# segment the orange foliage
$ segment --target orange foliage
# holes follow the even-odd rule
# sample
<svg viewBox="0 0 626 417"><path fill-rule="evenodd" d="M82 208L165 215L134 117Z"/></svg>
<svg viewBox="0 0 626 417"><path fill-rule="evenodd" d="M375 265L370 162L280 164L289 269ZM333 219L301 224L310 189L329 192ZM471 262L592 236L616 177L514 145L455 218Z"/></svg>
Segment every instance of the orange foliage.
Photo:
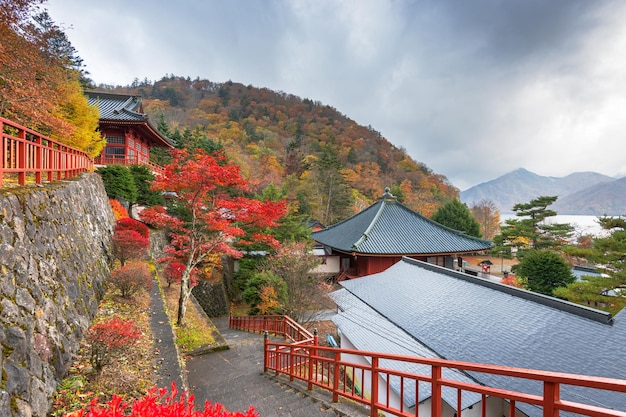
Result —
<svg viewBox="0 0 626 417"><path fill-rule="evenodd" d="M125 207L117 200L113 199L109 199L109 202L116 220L116 221L125 218L129 218L129 215Z"/></svg>

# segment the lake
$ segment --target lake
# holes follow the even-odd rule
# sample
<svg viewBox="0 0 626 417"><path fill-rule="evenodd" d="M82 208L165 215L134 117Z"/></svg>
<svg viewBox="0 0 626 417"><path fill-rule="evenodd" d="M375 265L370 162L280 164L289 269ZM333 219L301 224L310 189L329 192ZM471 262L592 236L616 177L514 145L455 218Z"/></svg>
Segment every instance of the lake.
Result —
<svg viewBox="0 0 626 417"><path fill-rule="evenodd" d="M547 223L570 223L575 229L574 236L586 235L592 235L597 237L606 235L606 233L597 222L598 216L583 215L558 215L547 219ZM508 219L513 219L518 217L513 213L509 213L505 214L501 214L501 222L503 223Z"/></svg>

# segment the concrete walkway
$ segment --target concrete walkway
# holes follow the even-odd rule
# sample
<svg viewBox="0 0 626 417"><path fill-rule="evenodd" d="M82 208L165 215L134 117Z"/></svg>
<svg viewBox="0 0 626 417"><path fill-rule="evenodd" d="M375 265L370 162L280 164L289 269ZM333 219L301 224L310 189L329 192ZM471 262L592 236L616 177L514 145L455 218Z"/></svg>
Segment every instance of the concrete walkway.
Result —
<svg viewBox="0 0 626 417"><path fill-rule="evenodd" d="M189 388L196 398L196 404L202 405L206 401L221 403L230 411L245 411L252 405L260 417L279 416L291 417L342 416L356 417L369 415L369 411L346 401L331 403L330 394L317 389L306 391L306 385L300 382L292 383L286 378L263 373L263 335L228 329L228 318L211 319L231 349L186 358L186 365Z"/></svg>

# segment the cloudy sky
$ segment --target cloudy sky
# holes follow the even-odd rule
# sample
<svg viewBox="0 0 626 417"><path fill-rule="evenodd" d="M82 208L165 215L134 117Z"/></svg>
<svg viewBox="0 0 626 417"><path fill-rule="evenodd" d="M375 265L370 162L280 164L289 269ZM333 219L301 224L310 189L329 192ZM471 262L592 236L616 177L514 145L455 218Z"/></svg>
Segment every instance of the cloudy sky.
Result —
<svg viewBox="0 0 626 417"><path fill-rule="evenodd" d="M392 142L463 190L522 167L541 175L562 176L578 171L593 171L612 176L626 177L626 1L614 0L227 0L49 0L46 6L55 22L64 28L95 83L127 85L135 79L157 80L168 74L224 82L230 80L312 99L331 106L362 125L370 125Z"/></svg>

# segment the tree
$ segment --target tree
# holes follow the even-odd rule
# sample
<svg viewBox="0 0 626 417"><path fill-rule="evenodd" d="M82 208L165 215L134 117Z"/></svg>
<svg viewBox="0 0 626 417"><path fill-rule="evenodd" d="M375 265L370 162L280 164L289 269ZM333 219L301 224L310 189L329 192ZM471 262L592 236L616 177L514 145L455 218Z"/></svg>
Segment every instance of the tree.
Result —
<svg viewBox="0 0 626 417"><path fill-rule="evenodd" d="M457 199L453 199L442 206L435 212L431 219L445 226L464 232L469 235L480 238L481 237L480 226L474 218L466 205Z"/></svg>
<svg viewBox="0 0 626 417"><path fill-rule="evenodd" d="M246 303L250 305L250 314L285 314L283 307L287 299L287 287L284 281L273 273L269 271L254 272L246 283L245 288L242 294L242 298Z"/></svg>
<svg viewBox="0 0 626 417"><path fill-rule="evenodd" d="M244 196L248 183L240 174L239 167L227 161L223 152L207 154L200 149L190 155L185 149L172 151L173 158L172 163L164 167L166 173L154 181L153 189L159 191L169 191L173 193L175 203L185 215L184 219L174 216L161 206L157 206L143 210L140 216L147 222L171 230L171 243L165 249L166 254L165 261L181 263L185 265L181 278L181 289L178 306L177 322L179 326L184 324L187 301L191 293L190 278L193 270L202 263L223 256L241 257L242 252L234 247L235 244L249 244L261 242L277 247L279 243L270 235L261 232L255 233L243 240L245 229L252 226L261 230L275 226L278 219L284 215L286 208L285 202L259 201Z"/></svg>
<svg viewBox="0 0 626 417"><path fill-rule="evenodd" d="M165 202L164 201L162 193L151 189L151 184L155 177L150 168L144 165L131 165L129 168L137 193L137 197L135 203L146 206L161 205Z"/></svg>
<svg viewBox="0 0 626 417"><path fill-rule="evenodd" d="M128 167L121 165L110 165L108 166L98 168L97 173L101 175L107 196L112 199L122 199L129 204L136 202L138 193L133 177Z"/></svg>
<svg viewBox="0 0 626 417"><path fill-rule="evenodd" d="M527 203L514 205L513 210L520 219L508 219L501 228L500 234L494 237L494 241L496 248L509 249L515 247L526 249L537 249L537 250L554 248L566 244L574 229L571 225L562 223L551 223L546 220L558 214L547 207L556 201L558 197L554 196L541 196Z"/></svg>
<svg viewBox="0 0 626 417"><path fill-rule="evenodd" d="M482 199L470 207L474 218L479 224L482 237L486 239L493 239L493 238L499 230L500 226L500 212L495 204L492 200Z"/></svg>
<svg viewBox="0 0 626 417"><path fill-rule="evenodd" d="M126 262L131 259L143 259L147 256L149 245L149 239L143 236L135 230L126 229L122 229L114 232L112 239L113 254L114 258L120 261L121 266L124 266Z"/></svg>
<svg viewBox="0 0 626 417"><path fill-rule="evenodd" d="M548 295L552 295L554 290L559 287L563 287L575 281L575 277L571 273L570 267L563 257L554 252L546 250L532 250L524 253L523 257L517 267L515 271L525 282L528 289L532 291Z"/></svg>
<svg viewBox="0 0 626 417"><path fill-rule="evenodd" d="M330 288L321 277L313 272L316 267L320 265L320 259L314 255L309 244L304 242L296 243L285 243L272 255L267 260L263 268L281 279L286 285L286 299L283 305L283 309L285 313L299 322L308 321L305 312L318 311L323 308Z"/></svg>
<svg viewBox="0 0 626 417"><path fill-rule="evenodd" d="M584 276L581 281L574 282L565 288L559 288L554 294L560 297L581 304L591 304L615 314L626 306L625 290L626 286L626 235L626 219L622 217L600 217L598 220L603 229L610 234L605 237L595 238L591 248L579 247L569 247L565 252L569 255L584 259L597 265L597 270L604 275L598 276Z"/></svg>
<svg viewBox="0 0 626 417"><path fill-rule="evenodd" d="M95 370L100 372L104 365L108 364L111 358L124 352L128 346L135 344L141 335L134 322L121 320L118 316L103 322L95 324L88 329L87 334L91 349L90 356L90 360Z"/></svg>

